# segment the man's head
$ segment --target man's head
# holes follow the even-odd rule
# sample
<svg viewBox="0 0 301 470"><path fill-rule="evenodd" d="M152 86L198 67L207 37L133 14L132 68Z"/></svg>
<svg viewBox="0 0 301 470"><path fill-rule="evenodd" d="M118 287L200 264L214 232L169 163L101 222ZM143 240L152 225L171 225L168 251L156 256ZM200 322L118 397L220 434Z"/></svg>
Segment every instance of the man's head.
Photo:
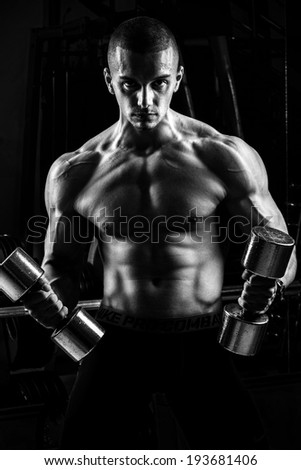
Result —
<svg viewBox="0 0 301 470"><path fill-rule="evenodd" d="M117 47L121 47L123 49L142 54L155 52L159 52L172 46L175 56L175 61L178 65L179 59L179 52L176 40L173 34L167 26L157 19L142 16L140 17L133 18L122 23L116 28L111 37L108 48L108 64L111 71L116 65L116 59L115 54Z"/></svg>
<svg viewBox="0 0 301 470"><path fill-rule="evenodd" d="M135 128L143 130L154 128L166 115L173 94L178 88L183 75L183 68L179 64L179 50L173 33L159 20L147 17L137 17L124 22L116 28L111 37L108 49L108 67L104 71L105 80L111 94L115 94L121 113Z"/></svg>

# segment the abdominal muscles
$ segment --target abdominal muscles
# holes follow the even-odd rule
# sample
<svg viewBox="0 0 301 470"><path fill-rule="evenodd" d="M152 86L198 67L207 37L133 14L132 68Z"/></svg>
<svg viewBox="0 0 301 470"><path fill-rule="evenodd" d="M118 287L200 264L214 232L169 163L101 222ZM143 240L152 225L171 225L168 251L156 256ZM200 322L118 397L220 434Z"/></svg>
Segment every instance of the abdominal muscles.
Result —
<svg viewBox="0 0 301 470"><path fill-rule="evenodd" d="M180 243L147 243L113 242L103 247L104 273L104 290L103 303L111 307L140 317L147 316L162 318L196 315L219 311L221 306L221 292L223 280L223 258L218 244L212 244L208 240L194 241L185 239Z"/></svg>

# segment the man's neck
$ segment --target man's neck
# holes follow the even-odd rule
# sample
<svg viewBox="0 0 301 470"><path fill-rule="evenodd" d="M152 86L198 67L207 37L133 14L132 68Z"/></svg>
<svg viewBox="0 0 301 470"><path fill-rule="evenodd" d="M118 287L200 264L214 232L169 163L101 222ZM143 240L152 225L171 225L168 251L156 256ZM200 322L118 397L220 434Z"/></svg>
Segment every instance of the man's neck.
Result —
<svg viewBox="0 0 301 470"><path fill-rule="evenodd" d="M173 141L180 139L180 134L176 122L177 118L175 113L170 110L165 117L155 128L144 130L137 129L127 121L123 120L122 115L120 118L115 129L115 141L116 147L123 149L136 151L144 153L151 153L157 150L163 146Z"/></svg>

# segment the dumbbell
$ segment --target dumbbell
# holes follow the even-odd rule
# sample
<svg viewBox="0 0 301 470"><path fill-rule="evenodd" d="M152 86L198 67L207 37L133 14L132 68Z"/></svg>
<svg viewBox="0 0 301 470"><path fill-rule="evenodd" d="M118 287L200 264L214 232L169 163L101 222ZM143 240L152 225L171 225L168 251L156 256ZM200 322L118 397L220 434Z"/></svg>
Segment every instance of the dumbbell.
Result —
<svg viewBox="0 0 301 470"><path fill-rule="evenodd" d="M262 277L278 280L284 275L295 243L293 238L285 232L269 227L263 227L259 226L252 229L250 237L243 254L241 262L244 268L251 274L255 274ZM259 350L262 344L269 321L269 317L265 312L261 314L254 312L250 312L240 307L238 303L232 303L224 306L221 326L218 335L218 342L226 349L236 354L246 356L254 356Z"/></svg>
<svg viewBox="0 0 301 470"><path fill-rule="evenodd" d="M80 362L93 349L104 334L104 331L98 323L82 308L78 307L73 311L71 316L66 318L51 334L51 339L75 361ZM0 265L0 288L9 299L13 302L17 302L30 291L42 289L44 284L46 283L43 270L21 247L17 247Z"/></svg>

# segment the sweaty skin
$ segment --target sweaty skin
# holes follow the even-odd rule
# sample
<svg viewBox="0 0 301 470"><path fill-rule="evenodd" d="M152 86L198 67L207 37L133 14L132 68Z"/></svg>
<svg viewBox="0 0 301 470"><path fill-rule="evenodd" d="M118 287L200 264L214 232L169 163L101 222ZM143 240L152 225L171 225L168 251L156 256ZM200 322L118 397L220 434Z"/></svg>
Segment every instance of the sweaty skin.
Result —
<svg viewBox="0 0 301 470"><path fill-rule="evenodd" d="M284 221L268 191L266 174L262 163L256 152L238 138L225 137L209 127L170 110L169 117L178 133L177 137L155 151L146 154L128 149L120 149L116 144L116 132L117 124L88 143L78 152L62 156L53 166L48 181L48 192L51 197L49 208L55 215L46 245L44 267L49 278L56 279L56 270L61 271L56 259L64 259L64 273L70 276L74 262L79 267L81 263L83 245L74 241L66 246L57 227L59 218L68 221L64 231L65 237L72 217L90 221L101 241L100 245L104 268L104 289L103 302L111 307L138 315L166 317L191 315L219 311L223 278L224 261L218 237L217 220L214 216L220 203L225 201L228 209L234 216L245 216L245 232L249 231L248 221L253 217L253 225L270 218L269 224L286 231Z"/></svg>
<svg viewBox="0 0 301 470"><path fill-rule="evenodd" d="M64 154L54 162L49 172L45 192L49 221L43 264L47 277L63 302L69 309L73 309L78 301L79 279L88 242L96 235L99 239L104 271L103 304L136 316L166 318L220 312L224 267L224 258L220 241L227 235L226 227L220 228L216 212L222 202L231 217L240 217L238 224L243 233L248 234L252 226L266 224L288 232L282 215L269 193L267 176L263 162L255 150L239 138L223 135L208 125L173 111L169 106L173 93L178 89L183 73L171 48L156 53L140 54L117 48L115 63L103 72L109 91L115 95L120 111L120 118L116 123L72 153ZM294 278L297 267L294 253L283 280L287 286Z"/></svg>

